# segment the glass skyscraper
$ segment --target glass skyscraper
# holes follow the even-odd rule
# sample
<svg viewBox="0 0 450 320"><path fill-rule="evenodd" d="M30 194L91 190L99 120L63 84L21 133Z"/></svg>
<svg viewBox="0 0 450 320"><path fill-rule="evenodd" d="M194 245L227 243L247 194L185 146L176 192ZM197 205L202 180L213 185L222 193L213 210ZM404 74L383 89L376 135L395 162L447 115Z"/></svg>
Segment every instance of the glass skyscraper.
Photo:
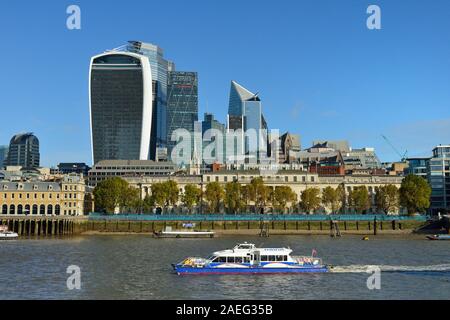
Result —
<svg viewBox="0 0 450 320"><path fill-rule="evenodd" d="M253 93L236 82L232 80L231 84L227 124L227 128L233 130L241 129L244 136L247 132L247 136L243 139L244 143L244 150L242 152L249 158L255 157L258 162L263 154L268 155L268 127L263 114L261 101L257 94ZM239 156L240 151L235 148L234 151L236 156Z"/></svg>
<svg viewBox="0 0 450 320"><path fill-rule="evenodd" d="M39 142L38 138L32 133L22 133L16 135L11 139L7 158L6 165L13 166L21 166L24 168L35 168L39 167L40 163Z"/></svg>
<svg viewBox="0 0 450 320"><path fill-rule="evenodd" d="M168 75L168 91L167 114L167 144L169 158L173 148L175 147L176 141L171 141L172 134L176 129L183 128L193 134L194 130L194 122L198 120L198 78L196 72L191 72L171 71Z"/></svg>
<svg viewBox="0 0 450 320"><path fill-rule="evenodd" d="M200 137L201 144L199 141L196 141L197 148L201 146L200 150L197 149L196 152L202 152L202 158L204 162L211 163L216 162L221 163L225 163L224 154L225 156L225 139L219 140L214 136L216 130L220 134L224 137L225 129L225 125L221 123L215 119L213 114L209 113L204 113L204 120L200 122L196 122L197 126L196 130L198 130L201 132ZM209 145L214 145L213 152L210 154L205 154L205 150Z"/></svg>
<svg viewBox="0 0 450 320"><path fill-rule="evenodd" d="M431 208L432 212L437 213L439 212L443 214L450 209L450 145L443 145L433 148L433 157L428 162L428 179L432 189L431 200Z"/></svg>
<svg viewBox="0 0 450 320"><path fill-rule="evenodd" d="M9 147L10 146L5 145L4 146L0 146L0 170L6 163L7 158Z"/></svg>
<svg viewBox="0 0 450 320"><path fill-rule="evenodd" d="M125 49L126 51L136 53L148 57L150 62L153 84L152 82L153 102L153 119L151 136L150 159L156 159L156 148L167 147L167 95L168 73L170 71L175 71L175 67L174 63L163 58L163 49L153 44L137 41L129 41Z"/></svg>
<svg viewBox="0 0 450 320"><path fill-rule="evenodd" d="M150 136L152 125L152 74L149 59L145 56L128 52L111 51L92 57L90 66L89 91L91 127L92 156L94 164L102 160L147 160L149 156Z"/></svg>

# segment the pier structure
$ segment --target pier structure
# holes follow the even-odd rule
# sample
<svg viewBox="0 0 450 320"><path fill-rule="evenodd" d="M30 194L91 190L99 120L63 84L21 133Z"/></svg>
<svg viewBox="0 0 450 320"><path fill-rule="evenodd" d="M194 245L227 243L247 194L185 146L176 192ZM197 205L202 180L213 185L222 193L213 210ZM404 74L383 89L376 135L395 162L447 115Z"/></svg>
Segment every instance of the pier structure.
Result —
<svg viewBox="0 0 450 320"><path fill-rule="evenodd" d="M6 225L10 231L14 231L20 236L56 236L71 235L79 231L82 222L87 220L87 218L62 216L56 217L50 217L46 216L42 217L34 217L26 216L22 217L14 216L6 216L4 217L0 216L0 225Z"/></svg>

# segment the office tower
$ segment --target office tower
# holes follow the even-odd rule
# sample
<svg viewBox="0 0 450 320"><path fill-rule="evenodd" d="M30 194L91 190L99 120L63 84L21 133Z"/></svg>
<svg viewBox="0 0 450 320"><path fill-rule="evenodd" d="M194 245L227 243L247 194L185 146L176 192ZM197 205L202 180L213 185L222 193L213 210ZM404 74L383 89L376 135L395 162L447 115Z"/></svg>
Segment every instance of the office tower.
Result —
<svg viewBox="0 0 450 320"><path fill-rule="evenodd" d="M194 130L194 122L198 120L198 80L196 72L189 72L174 71L169 72L168 83L167 121L167 142L169 159L172 149L176 146L176 141L172 141L172 133L178 129L185 129L190 132L192 137Z"/></svg>
<svg viewBox="0 0 450 320"><path fill-rule="evenodd" d="M200 138L195 139L196 151L197 157L200 151L197 149L200 144L201 146L202 158L205 162L210 164L216 162L221 163L225 163L225 125L221 123L215 119L213 114L209 113L205 113L203 121L195 123L195 132L201 131L201 134L199 134ZM213 145L215 147L213 152L210 155L207 148ZM220 134L222 141L216 138L215 134ZM201 141L201 144L198 142Z"/></svg>
<svg viewBox="0 0 450 320"><path fill-rule="evenodd" d="M441 145L433 148L433 157L428 162L428 180L432 188L431 201L431 208L432 212L437 214L439 212L443 214L450 209L450 145Z"/></svg>
<svg viewBox="0 0 450 320"><path fill-rule="evenodd" d="M408 166L405 170L405 175L411 174L423 177L423 178L427 179L427 164L430 159L430 157L418 157L414 158L407 158L406 160L408 164Z"/></svg>
<svg viewBox="0 0 450 320"><path fill-rule="evenodd" d="M149 147L151 143L150 134L152 127L152 74L149 59L145 56L129 52L110 51L93 57L90 64L89 91L91 125L92 155L94 164L102 160L147 160L149 155Z"/></svg>
<svg viewBox="0 0 450 320"><path fill-rule="evenodd" d="M152 123L151 142L149 158L155 160L157 148L167 148L167 95L168 73L170 71L175 71L175 65L174 63L163 58L163 49L150 43L146 43L138 41L129 41L125 48L126 51L136 53L148 57L150 63L152 74L153 110Z"/></svg>
<svg viewBox="0 0 450 320"><path fill-rule="evenodd" d="M0 169L5 166L7 158L9 147L10 146L5 145L4 146L0 146Z"/></svg>
<svg viewBox="0 0 450 320"><path fill-rule="evenodd" d="M243 136L243 146L244 150L238 150L234 147L235 156L239 156L239 153L244 153L248 160L252 159L258 161L269 154L268 127L263 114L261 101L258 95L251 92L233 80L231 84L227 123L228 130L236 130L241 129Z"/></svg>
<svg viewBox="0 0 450 320"><path fill-rule="evenodd" d="M37 137L31 133L21 133L13 136L10 142L6 164L10 166L21 166L24 168L35 168L39 167L40 161L39 145L39 141Z"/></svg>

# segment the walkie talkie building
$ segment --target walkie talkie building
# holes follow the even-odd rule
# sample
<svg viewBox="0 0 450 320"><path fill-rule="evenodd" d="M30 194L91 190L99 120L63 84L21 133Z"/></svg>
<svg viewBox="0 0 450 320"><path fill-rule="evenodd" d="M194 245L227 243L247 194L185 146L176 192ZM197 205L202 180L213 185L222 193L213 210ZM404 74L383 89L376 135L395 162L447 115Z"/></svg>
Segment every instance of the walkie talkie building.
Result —
<svg viewBox="0 0 450 320"><path fill-rule="evenodd" d="M147 160L149 156L150 138L152 119L152 77L151 68L148 57L130 52L111 51L95 56L91 59L89 81L89 92L90 110L92 155L94 164L102 160Z"/></svg>

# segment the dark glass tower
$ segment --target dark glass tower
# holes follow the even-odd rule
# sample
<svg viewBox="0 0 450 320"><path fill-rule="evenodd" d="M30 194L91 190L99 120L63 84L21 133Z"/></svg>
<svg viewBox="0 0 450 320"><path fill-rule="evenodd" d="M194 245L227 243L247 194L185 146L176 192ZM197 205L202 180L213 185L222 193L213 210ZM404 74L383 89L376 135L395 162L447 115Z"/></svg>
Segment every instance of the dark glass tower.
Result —
<svg viewBox="0 0 450 320"><path fill-rule="evenodd" d="M198 120L198 80L196 72L183 72L174 71L169 72L168 81L168 93L167 116L167 137L168 155L170 156L172 150L175 146L176 142L171 140L172 134L176 129L183 128L193 134L194 130L194 122Z"/></svg>
<svg viewBox="0 0 450 320"><path fill-rule="evenodd" d="M18 134L13 137L10 142L8 154L6 164L12 166L21 166L25 168L35 168L39 167L40 163L39 142L38 138L31 133L24 133L22 134Z"/></svg>
<svg viewBox="0 0 450 320"><path fill-rule="evenodd" d="M127 45L123 48L127 51L135 53L145 56L149 59L152 74L153 98L153 111L152 124L151 141L149 159L156 160L157 148L167 148L167 121L168 79L168 72L176 70L173 62L164 59L163 49L154 44L137 41L129 41Z"/></svg>
<svg viewBox="0 0 450 320"><path fill-rule="evenodd" d="M92 151L94 164L102 160L147 160L149 155L150 137L152 117L152 79L150 63L147 57L133 53L111 51L92 58L90 69L90 106Z"/></svg>

